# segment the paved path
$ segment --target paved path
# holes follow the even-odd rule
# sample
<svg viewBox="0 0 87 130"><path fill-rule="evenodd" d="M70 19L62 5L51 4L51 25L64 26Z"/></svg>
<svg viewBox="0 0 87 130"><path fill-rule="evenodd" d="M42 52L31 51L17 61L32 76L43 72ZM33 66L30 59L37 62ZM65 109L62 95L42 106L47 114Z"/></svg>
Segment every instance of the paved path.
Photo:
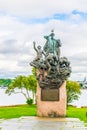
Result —
<svg viewBox="0 0 87 130"><path fill-rule="evenodd" d="M2 120L1 118L0 123L0 130L87 130L87 128L84 127L84 123L79 120L80 119L72 118L46 118L34 117L30 116L32 117L25 117L10 119L6 120Z"/></svg>

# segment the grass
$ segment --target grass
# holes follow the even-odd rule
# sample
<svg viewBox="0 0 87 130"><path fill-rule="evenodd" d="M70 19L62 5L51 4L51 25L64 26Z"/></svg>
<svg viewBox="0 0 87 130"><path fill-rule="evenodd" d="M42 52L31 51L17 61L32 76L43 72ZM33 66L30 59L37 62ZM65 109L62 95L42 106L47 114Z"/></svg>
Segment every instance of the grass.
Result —
<svg viewBox="0 0 87 130"><path fill-rule="evenodd" d="M70 106L67 108L67 114L66 115L67 117L78 118L82 121L87 122L87 108L77 108Z"/></svg>
<svg viewBox="0 0 87 130"><path fill-rule="evenodd" d="M27 105L14 105L16 106L12 106L0 107L0 118L2 119L5 118L3 119L17 118L23 116L36 116L36 105L29 105L31 106ZM87 108L77 108L69 106L67 109L67 114L66 115L67 117L78 118L83 121L86 122L87 122L87 118L86 111L87 113Z"/></svg>
<svg viewBox="0 0 87 130"><path fill-rule="evenodd" d="M0 118L8 119L13 118L17 118L23 116L36 116L36 105L29 105L31 106L27 105L14 105L16 106L12 106L0 107Z"/></svg>

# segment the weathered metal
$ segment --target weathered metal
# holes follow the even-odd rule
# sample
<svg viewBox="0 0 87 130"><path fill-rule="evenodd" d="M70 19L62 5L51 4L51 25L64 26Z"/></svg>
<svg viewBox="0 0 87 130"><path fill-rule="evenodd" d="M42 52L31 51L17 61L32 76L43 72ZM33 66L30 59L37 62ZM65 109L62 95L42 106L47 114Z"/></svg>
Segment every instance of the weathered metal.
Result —
<svg viewBox="0 0 87 130"><path fill-rule="evenodd" d="M34 41L34 48L37 53L37 55L35 59L30 63L30 65L38 69L39 71L39 75L38 73L37 78L39 85L42 89L42 94L43 95L45 96L45 94L43 94L44 93L48 91L44 91L49 88L49 91L55 91L52 89L58 89L63 83L70 75L71 71L70 63L66 57L60 57L60 51L61 43L60 39L56 39L54 38L55 34L54 35L53 29L51 33L51 34L47 36L44 36L44 37L46 40L46 42L42 50L40 45L37 49Z"/></svg>

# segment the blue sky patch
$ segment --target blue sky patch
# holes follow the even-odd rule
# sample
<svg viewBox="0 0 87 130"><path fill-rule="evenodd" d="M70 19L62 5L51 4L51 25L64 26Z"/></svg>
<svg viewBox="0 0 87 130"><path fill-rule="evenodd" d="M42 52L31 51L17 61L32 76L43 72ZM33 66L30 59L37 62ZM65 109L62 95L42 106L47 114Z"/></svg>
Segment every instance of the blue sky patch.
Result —
<svg viewBox="0 0 87 130"><path fill-rule="evenodd" d="M79 14L83 19L87 20L87 12L83 13L85 12L81 12L79 11L75 10L71 13L75 15Z"/></svg>

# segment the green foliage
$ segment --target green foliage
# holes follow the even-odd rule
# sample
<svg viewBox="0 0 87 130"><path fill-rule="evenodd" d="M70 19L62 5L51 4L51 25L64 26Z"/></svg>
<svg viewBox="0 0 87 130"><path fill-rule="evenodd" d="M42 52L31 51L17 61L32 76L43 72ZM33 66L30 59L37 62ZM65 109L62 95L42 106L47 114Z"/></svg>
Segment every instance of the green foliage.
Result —
<svg viewBox="0 0 87 130"><path fill-rule="evenodd" d="M29 105L32 105L33 101L33 99L29 98L31 99L27 99L26 103Z"/></svg>
<svg viewBox="0 0 87 130"><path fill-rule="evenodd" d="M12 81L12 79L0 79L0 87L6 87L10 85Z"/></svg>
<svg viewBox="0 0 87 130"><path fill-rule="evenodd" d="M37 83L36 78L32 75L31 75L27 77L30 90L34 92L35 93L36 93L36 89Z"/></svg>
<svg viewBox="0 0 87 130"><path fill-rule="evenodd" d="M17 76L9 86L6 90L6 92L9 96L10 95L13 93L15 94L20 93L24 95L26 99L26 100L31 99L30 95L30 91L34 92L35 94L36 90L36 85L37 83L35 77L32 75L28 76Z"/></svg>
<svg viewBox="0 0 87 130"><path fill-rule="evenodd" d="M34 66L32 69L32 73L34 77L35 76L36 79L37 74L36 70L37 72L37 70Z"/></svg>
<svg viewBox="0 0 87 130"><path fill-rule="evenodd" d="M71 103L73 100L78 100L80 93L81 95L80 87L79 83L75 82L76 81L71 81L67 80L66 86L67 92L67 104Z"/></svg>
<svg viewBox="0 0 87 130"><path fill-rule="evenodd" d="M83 88L83 85L84 84L80 83L80 88Z"/></svg>

